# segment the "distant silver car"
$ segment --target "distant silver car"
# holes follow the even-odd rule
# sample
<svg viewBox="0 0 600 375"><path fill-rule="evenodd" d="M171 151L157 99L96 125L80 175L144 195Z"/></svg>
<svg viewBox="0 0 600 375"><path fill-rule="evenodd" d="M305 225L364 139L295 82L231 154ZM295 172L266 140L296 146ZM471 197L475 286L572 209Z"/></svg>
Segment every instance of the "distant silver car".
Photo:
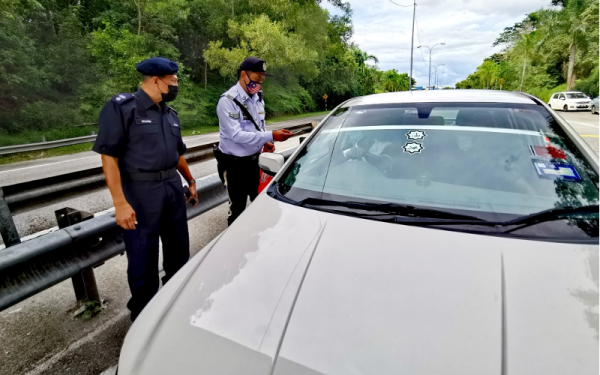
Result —
<svg viewBox="0 0 600 375"><path fill-rule="evenodd" d="M592 114L598 114L599 102L599 98L598 96L592 100L591 111Z"/></svg>
<svg viewBox="0 0 600 375"><path fill-rule="evenodd" d="M381 94L351 99L334 110L284 164L282 155L262 154L259 161L263 169L278 175L232 226L194 257L152 300L129 330L121 352L118 374L206 374L307 375L330 374L478 374L598 374L598 337L598 164L596 155L574 130L534 96L500 91L443 90Z"/></svg>
<svg viewBox="0 0 600 375"><path fill-rule="evenodd" d="M557 110L561 110L565 112L569 111L586 110L590 109L592 102L588 96L581 92L575 91L569 91L563 92L554 93L551 97L548 104L551 108Z"/></svg>

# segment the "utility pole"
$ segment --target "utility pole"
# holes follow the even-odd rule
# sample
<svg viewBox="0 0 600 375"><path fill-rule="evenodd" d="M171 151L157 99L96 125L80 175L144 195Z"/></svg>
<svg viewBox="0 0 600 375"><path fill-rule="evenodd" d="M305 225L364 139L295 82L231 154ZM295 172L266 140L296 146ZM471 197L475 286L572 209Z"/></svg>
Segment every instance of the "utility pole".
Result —
<svg viewBox="0 0 600 375"><path fill-rule="evenodd" d="M416 48L419 48L424 47L429 49L430 54L429 59L429 88L431 88L431 59L432 51L436 46L441 45L445 45L445 42L441 42L443 43L439 43L430 48L431 47L425 46L420 46Z"/></svg>
<svg viewBox="0 0 600 375"><path fill-rule="evenodd" d="M410 65L409 86L409 91L412 91L412 86L413 66L413 53L414 47L413 49L414 43L414 30L415 26L416 8L416 0L414 0L413 13L412 35L411 40L411 58Z"/></svg>
<svg viewBox="0 0 600 375"><path fill-rule="evenodd" d="M409 91L412 91L413 63L414 38L415 25L416 11L416 0L413 0L413 18L412 29L411 44L410 63L409 84ZM398 6L403 7L410 7L408 6L399 4L391 0L388 0L392 3Z"/></svg>

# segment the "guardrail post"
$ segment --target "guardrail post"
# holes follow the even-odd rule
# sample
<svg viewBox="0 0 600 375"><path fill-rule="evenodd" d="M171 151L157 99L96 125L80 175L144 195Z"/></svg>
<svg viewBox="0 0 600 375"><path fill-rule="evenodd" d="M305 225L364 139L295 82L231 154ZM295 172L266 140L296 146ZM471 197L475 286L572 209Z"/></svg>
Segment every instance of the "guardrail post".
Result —
<svg viewBox="0 0 600 375"><path fill-rule="evenodd" d="M93 301L101 302L93 269L92 266L84 269L78 274L72 277L72 281L77 302L82 303ZM54 212L60 229L77 224L83 221L93 218L94 215L86 212L77 210L70 208L65 208Z"/></svg>
<svg viewBox="0 0 600 375"><path fill-rule="evenodd" d="M11 212L5 199L3 191L0 186L0 233L4 243L7 248L20 243L20 237L17 230L13 220Z"/></svg>

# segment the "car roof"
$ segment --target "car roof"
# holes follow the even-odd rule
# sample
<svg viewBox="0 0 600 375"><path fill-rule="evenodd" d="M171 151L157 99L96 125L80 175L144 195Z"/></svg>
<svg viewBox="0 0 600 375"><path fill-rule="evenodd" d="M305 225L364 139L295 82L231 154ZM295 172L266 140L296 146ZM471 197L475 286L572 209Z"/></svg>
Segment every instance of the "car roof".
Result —
<svg viewBox="0 0 600 375"><path fill-rule="evenodd" d="M523 93L518 92L494 90L467 90L426 90L395 92L369 95L351 99L344 103L343 107L348 107L360 105L403 103L435 103L439 102L454 103L502 103L525 104L538 104L533 97Z"/></svg>

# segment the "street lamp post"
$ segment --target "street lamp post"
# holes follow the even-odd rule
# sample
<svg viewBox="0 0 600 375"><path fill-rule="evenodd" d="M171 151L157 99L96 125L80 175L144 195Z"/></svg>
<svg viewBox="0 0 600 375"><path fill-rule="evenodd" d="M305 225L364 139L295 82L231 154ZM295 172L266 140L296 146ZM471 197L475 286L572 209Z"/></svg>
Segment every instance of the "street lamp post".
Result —
<svg viewBox="0 0 600 375"><path fill-rule="evenodd" d="M419 48L423 47L428 48L430 53L429 60L429 87L431 87L431 59L432 51L436 46L441 45L445 45L444 41L443 43L439 43L430 48L431 47L425 46L420 46L416 47Z"/></svg>
<svg viewBox="0 0 600 375"><path fill-rule="evenodd" d="M441 66L445 66L445 64L440 64L436 66L434 65L435 70L434 77L435 77L434 82L434 87L437 87L437 68Z"/></svg>

